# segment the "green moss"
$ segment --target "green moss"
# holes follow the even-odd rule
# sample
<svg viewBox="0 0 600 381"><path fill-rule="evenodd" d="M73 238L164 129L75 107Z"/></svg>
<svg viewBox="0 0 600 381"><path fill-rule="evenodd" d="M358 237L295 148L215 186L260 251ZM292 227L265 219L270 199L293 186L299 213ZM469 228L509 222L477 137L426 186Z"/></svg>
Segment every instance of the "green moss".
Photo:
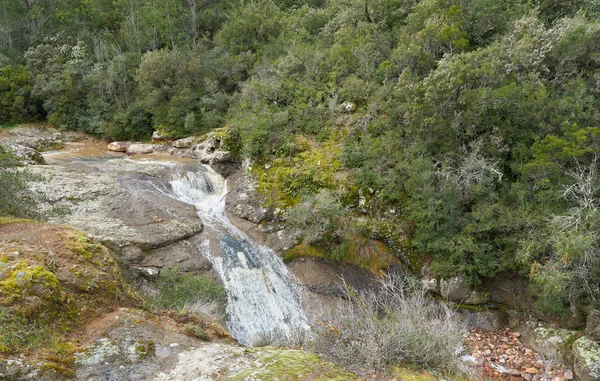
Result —
<svg viewBox="0 0 600 381"><path fill-rule="evenodd" d="M15 246L15 251L21 252L18 256L4 253L0 257L0 271L2 275L0 284L0 358L14 354L43 356L51 363L60 363L66 368L72 366L72 348L66 339L66 335L89 317L91 312L104 305L113 305L118 301L134 301L140 299L125 281L110 251L92 241L79 232L63 229L52 233L63 240L64 244L59 246L59 252L51 256L36 255Z"/></svg>
<svg viewBox="0 0 600 381"><path fill-rule="evenodd" d="M87 237L81 232L74 232L70 238L67 242L68 248L82 259L87 260L93 259L97 255L102 253L102 247Z"/></svg>
<svg viewBox="0 0 600 381"><path fill-rule="evenodd" d="M129 354L130 359L144 359L152 357L155 355L155 343L151 340L139 340L128 348Z"/></svg>
<svg viewBox="0 0 600 381"><path fill-rule="evenodd" d="M326 254L324 250L314 246L310 245L302 244L303 245L298 245L284 252L282 256L284 263L288 263L297 258L302 257L310 257L325 258Z"/></svg>
<svg viewBox="0 0 600 381"><path fill-rule="evenodd" d="M18 218L8 217L0 217L0 225L4 224L19 223L33 223L36 221L31 220Z"/></svg>
<svg viewBox="0 0 600 381"><path fill-rule="evenodd" d="M359 378L355 375L345 371L334 365L324 361L314 354L297 350L279 350L271 348L251 349L259 354L258 355L251 368L225 379L229 381L239 381L251 379L257 379L265 381L298 380L306 380L323 381L327 380L334 381L358 380Z"/></svg>
<svg viewBox="0 0 600 381"><path fill-rule="evenodd" d="M53 370L62 375L68 378L75 378L76 374L75 371L69 368L59 364L53 363L46 363L40 366L41 371L42 370Z"/></svg>
<svg viewBox="0 0 600 381"><path fill-rule="evenodd" d="M320 144L297 136L295 143L298 152L295 156L282 158L273 158L266 163L253 166L252 171L258 180L258 190L268 202L270 207L284 209L297 204L303 194L313 194L324 188L337 190L341 189L345 190L344 196L356 191L352 182L345 173L341 171L341 148L340 137L336 136Z"/></svg>
<svg viewBox="0 0 600 381"><path fill-rule="evenodd" d="M64 147L65 146L63 142L57 141L59 142L54 142L50 143L50 145L43 147L42 147L37 151L42 152L43 152L55 150L62 150Z"/></svg>
<svg viewBox="0 0 600 381"><path fill-rule="evenodd" d="M33 295L49 300L56 300L59 295L59 281L53 273L41 266L30 266L26 261L20 261L4 270L6 273L6 278L0 281L0 303L5 305L13 303L17 299Z"/></svg>

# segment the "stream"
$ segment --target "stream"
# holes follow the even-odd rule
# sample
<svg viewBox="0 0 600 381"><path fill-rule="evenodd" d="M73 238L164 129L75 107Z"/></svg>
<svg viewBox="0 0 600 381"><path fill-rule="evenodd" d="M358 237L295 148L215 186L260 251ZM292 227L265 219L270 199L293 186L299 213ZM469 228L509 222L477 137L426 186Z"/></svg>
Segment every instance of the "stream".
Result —
<svg viewBox="0 0 600 381"><path fill-rule="evenodd" d="M227 323L232 336L242 344L249 346L293 343L302 338L309 328L299 297L300 291L282 260L270 248L258 244L231 223L225 214L225 200L227 192L227 181L210 168L192 160L166 156L131 157L106 151L105 144L82 146L68 146L65 150L47 153L43 156L49 164L87 173L118 173L120 178L131 176L127 181L131 186L136 198L146 198L152 191L152 197L170 198L194 206L204 225L198 252L209 260L221 278L228 294ZM153 174L139 179L138 174Z"/></svg>

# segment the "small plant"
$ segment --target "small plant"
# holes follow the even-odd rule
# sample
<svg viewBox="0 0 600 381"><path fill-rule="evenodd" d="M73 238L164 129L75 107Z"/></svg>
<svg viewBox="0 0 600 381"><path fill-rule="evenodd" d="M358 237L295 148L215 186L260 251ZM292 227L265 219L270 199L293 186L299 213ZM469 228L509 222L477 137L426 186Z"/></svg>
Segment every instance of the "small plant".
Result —
<svg viewBox="0 0 600 381"><path fill-rule="evenodd" d="M192 323L188 323L185 328L186 333L199 339L204 341L208 341L210 338L204 327L200 325Z"/></svg>
<svg viewBox="0 0 600 381"><path fill-rule="evenodd" d="M427 297L425 293L416 281L399 280L391 275L381 279L380 290L360 293L347 289L346 298L332 308L326 308L316 315L314 329L315 335L311 343L313 349L330 360L350 370L364 375L372 371L384 369L399 363L407 363L443 371L453 372L459 369L461 346L467 330L448 306Z"/></svg>
<svg viewBox="0 0 600 381"><path fill-rule="evenodd" d="M161 293L151 299L151 303L155 306L161 308L179 311L183 310L186 304L194 304L203 303L208 304L212 303L218 305L215 309L224 312L227 300L227 293L223 286L218 284L208 276L204 275L180 272L178 266L162 271L156 284Z"/></svg>

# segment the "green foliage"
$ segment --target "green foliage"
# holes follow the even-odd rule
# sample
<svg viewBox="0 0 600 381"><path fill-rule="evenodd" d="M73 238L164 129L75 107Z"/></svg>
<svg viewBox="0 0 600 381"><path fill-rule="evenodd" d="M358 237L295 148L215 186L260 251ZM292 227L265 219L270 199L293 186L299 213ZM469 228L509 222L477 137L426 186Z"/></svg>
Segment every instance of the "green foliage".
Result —
<svg viewBox="0 0 600 381"><path fill-rule="evenodd" d="M304 241L308 244L323 242L330 242L335 241L337 235L335 231L339 225L339 221L343 213L343 207L339 200L335 195L328 191L324 190L315 195L308 195L288 213L288 223L292 226L302 229Z"/></svg>
<svg viewBox="0 0 600 381"><path fill-rule="evenodd" d="M40 215L37 210L36 196L29 188L27 182L32 176L23 168L18 168L22 165L19 159L10 151L0 145L0 217L25 217L34 218Z"/></svg>
<svg viewBox="0 0 600 381"><path fill-rule="evenodd" d="M201 302L208 303L212 302L218 304L220 308L224 310L227 299L227 294L224 288L206 275L199 275L188 273L183 273L176 267L162 271L156 284L161 293L151 299L152 304L159 308L172 309L179 311L183 309L187 303L192 303Z"/></svg>
<svg viewBox="0 0 600 381"><path fill-rule="evenodd" d="M595 181L582 181L596 162L600 121L600 10L595 1L513 0L379 0L375 1L319 0L200 1L149 0L39 1L29 10L13 2L0 6L0 17L6 21L0 31L0 125L45 118L56 127L90 132L114 140L142 140L157 130L173 138L202 133L228 126L227 145L238 159L249 159L261 193L273 211L290 209L291 224L305 229L303 248L313 244L326 256L384 268L391 256L417 268L432 257L431 269L438 275L466 274L475 282L507 270L530 276L541 308L552 312L595 301L598 291L597 218L591 207L582 208L580 183L594 190L582 198L594 205L597 195ZM389 222L391 229L362 224L364 220ZM551 285L563 279L573 286L558 290ZM11 169L0 175L5 180L19 173ZM311 207L323 211L323 216L311 215ZM5 198L21 192L0 192ZM586 223L567 224L570 218ZM347 100L358 107L345 108Z"/></svg>
<svg viewBox="0 0 600 381"><path fill-rule="evenodd" d="M31 96L31 85L28 70L23 66L4 66L0 65L0 124L25 122L37 120L40 116L40 105L38 101Z"/></svg>

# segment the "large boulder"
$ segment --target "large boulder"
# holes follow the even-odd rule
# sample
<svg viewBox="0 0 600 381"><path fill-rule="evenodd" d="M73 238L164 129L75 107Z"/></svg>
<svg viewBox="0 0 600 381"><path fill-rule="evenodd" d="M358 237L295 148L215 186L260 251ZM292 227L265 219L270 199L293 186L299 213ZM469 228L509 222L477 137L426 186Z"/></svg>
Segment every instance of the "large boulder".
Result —
<svg viewBox="0 0 600 381"><path fill-rule="evenodd" d="M119 141L114 141L116 142L112 142L108 145L107 149L114 152L126 152L131 145L131 142Z"/></svg>
<svg viewBox="0 0 600 381"><path fill-rule="evenodd" d="M596 339L596 340L600 340L600 310L593 310L587 315L586 324L586 334Z"/></svg>
<svg viewBox="0 0 600 381"><path fill-rule="evenodd" d="M473 310L466 308L459 308L457 311L458 315L466 324L470 328L479 328L491 331L499 331L506 327L508 323L507 316L505 312L497 310Z"/></svg>
<svg viewBox="0 0 600 381"><path fill-rule="evenodd" d="M190 136L192 137L187 137L182 139L176 140L171 143L172 146L176 148L181 149L191 148L193 144L195 144L199 139L198 137Z"/></svg>
<svg viewBox="0 0 600 381"><path fill-rule="evenodd" d="M575 341L573 344L574 368L576 379L582 381L600 381L600 344L589 337L584 336Z"/></svg>
<svg viewBox="0 0 600 381"><path fill-rule="evenodd" d="M183 258L179 256L180 247L173 245L173 251L168 251L171 245L199 234L203 229L203 225L193 205L187 204L166 195L163 190L170 188L168 170L162 165L148 163L142 166L134 162L121 160L99 162L96 166L86 163L87 167L84 172L79 166L65 167L46 166L31 168L32 172L42 175L43 180L32 184L33 188L41 193L44 199L39 206L47 211L57 207L68 212L53 215L50 221L82 229L122 255L129 264L139 264L145 266L170 267L178 263ZM194 260L184 262L189 269L197 269L206 267L206 262ZM154 252L161 257L160 263L145 262ZM153 251L161 247L163 251ZM197 170L203 170L198 165Z"/></svg>
<svg viewBox="0 0 600 381"><path fill-rule="evenodd" d="M376 279L371 273L352 265L340 263L333 263L323 259L314 257L301 257L293 260L287 265L298 281L310 291L320 294L332 296L345 296L346 290L350 288L357 291L363 291L375 287L376 283Z"/></svg>
<svg viewBox="0 0 600 381"><path fill-rule="evenodd" d="M30 147L18 144L11 144L7 147L14 155L21 159L24 163L29 164L46 164L44 157L35 149Z"/></svg>
<svg viewBox="0 0 600 381"><path fill-rule="evenodd" d="M127 153L131 155L140 154L149 154L153 152L155 147L151 144L133 143L126 150Z"/></svg>
<svg viewBox="0 0 600 381"><path fill-rule="evenodd" d="M561 363L570 365L573 364L573 356L572 345L578 336L578 332L565 329L551 327L535 320L528 320L519 325L519 331L522 335L521 340L524 344L530 347L545 357L554 359Z"/></svg>
<svg viewBox="0 0 600 381"><path fill-rule="evenodd" d="M486 302L488 298L487 294L472 289L470 283L462 276L457 276L446 279L442 279L440 282L440 294L446 299L453 302L473 305L482 304Z"/></svg>

